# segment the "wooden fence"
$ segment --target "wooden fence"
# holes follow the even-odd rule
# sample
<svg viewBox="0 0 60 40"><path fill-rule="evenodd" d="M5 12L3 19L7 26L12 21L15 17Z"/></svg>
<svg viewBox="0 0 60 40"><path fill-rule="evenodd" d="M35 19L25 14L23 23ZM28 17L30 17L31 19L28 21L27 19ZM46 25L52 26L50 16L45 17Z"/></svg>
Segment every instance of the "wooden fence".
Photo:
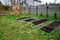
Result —
<svg viewBox="0 0 60 40"><path fill-rule="evenodd" d="M29 6L29 7L26 6L26 7L21 7L21 11L25 13L26 12L26 13L29 13L29 14L36 14L36 15L39 15L42 11L43 15L46 15L48 11L48 14L49 16L53 16L56 11L58 17L60 17L60 4L52 4L52 5ZM24 11L25 11L25 12Z"/></svg>

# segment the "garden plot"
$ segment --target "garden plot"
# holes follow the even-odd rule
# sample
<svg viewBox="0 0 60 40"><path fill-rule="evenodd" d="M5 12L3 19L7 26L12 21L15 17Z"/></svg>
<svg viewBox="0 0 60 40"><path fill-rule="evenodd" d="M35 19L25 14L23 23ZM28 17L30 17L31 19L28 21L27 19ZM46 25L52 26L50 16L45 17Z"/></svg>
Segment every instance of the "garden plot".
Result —
<svg viewBox="0 0 60 40"><path fill-rule="evenodd" d="M30 22L31 22L35 20L36 19L27 19L23 21Z"/></svg>
<svg viewBox="0 0 60 40"><path fill-rule="evenodd" d="M17 18L17 20L28 19L30 19L30 17L25 17L21 18Z"/></svg>
<svg viewBox="0 0 60 40"><path fill-rule="evenodd" d="M52 32L56 27L58 27L59 24L60 26L60 22L59 21L56 21L52 22L52 23L48 25L43 27L43 28L40 29L43 31L44 31L48 33Z"/></svg>
<svg viewBox="0 0 60 40"><path fill-rule="evenodd" d="M49 19L41 19L39 20L31 22L35 25L38 25L42 23L47 21Z"/></svg>

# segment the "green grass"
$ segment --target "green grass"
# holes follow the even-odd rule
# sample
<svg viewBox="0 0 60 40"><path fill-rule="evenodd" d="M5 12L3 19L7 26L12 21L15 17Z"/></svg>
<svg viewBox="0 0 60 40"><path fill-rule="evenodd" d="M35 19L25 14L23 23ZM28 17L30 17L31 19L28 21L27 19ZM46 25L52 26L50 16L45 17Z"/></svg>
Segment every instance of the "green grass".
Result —
<svg viewBox="0 0 60 40"><path fill-rule="evenodd" d="M60 40L59 36L60 38L60 26L57 28L52 32L50 33L52 34L49 34L40 30L40 28L49 24L55 20L50 18L53 18L51 17L50 16L48 21L41 24L37 26L34 25L30 22L26 22L22 20L16 20L16 18L20 18L28 16L30 16L30 17L35 19L36 20L43 18L44 18L44 16L42 17L38 16L40 15L35 15L31 14L33 15L25 14L21 14L18 16L14 16L10 15L6 16L0 16L0 40Z"/></svg>

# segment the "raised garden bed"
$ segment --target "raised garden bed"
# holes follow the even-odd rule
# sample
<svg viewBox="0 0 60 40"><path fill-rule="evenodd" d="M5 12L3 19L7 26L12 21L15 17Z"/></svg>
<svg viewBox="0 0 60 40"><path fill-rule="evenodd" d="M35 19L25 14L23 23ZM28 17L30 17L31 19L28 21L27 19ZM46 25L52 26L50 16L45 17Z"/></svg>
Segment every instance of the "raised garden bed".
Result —
<svg viewBox="0 0 60 40"><path fill-rule="evenodd" d="M38 25L42 23L47 21L49 19L41 19L39 20L31 22L35 25Z"/></svg>
<svg viewBox="0 0 60 40"><path fill-rule="evenodd" d="M31 17L25 17L21 18L16 19L19 20L30 18Z"/></svg>
<svg viewBox="0 0 60 40"><path fill-rule="evenodd" d="M56 27L58 27L59 24L60 26L60 22L59 21L56 21L52 22L52 23L48 25L43 27L43 28L40 29L43 31L44 31L48 33L52 32Z"/></svg>
<svg viewBox="0 0 60 40"><path fill-rule="evenodd" d="M27 20L23 20L29 22L36 20L34 19L25 19Z"/></svg>

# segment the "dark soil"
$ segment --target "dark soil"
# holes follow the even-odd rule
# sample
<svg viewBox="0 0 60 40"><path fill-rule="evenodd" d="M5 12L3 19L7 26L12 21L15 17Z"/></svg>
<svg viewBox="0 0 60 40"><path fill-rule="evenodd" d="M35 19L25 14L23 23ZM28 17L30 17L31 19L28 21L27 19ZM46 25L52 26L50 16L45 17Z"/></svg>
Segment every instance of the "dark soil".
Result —
<svg viewBox="0 0 60 40"><path fill-rule="evenodd" d="M59 21L56 21L52 22L52 23L48 25L43 27L42 29L41 27L41 30L46 32L49 33L55 29L55 28L59 26L57 25L60 25L60 22Z"/></svg>
<svg viewBox="0 0 60 40"><path fill-rule="evenodd" d="M25 19L27 20L23 20L29 22L36 20L34 19Z"/></svg>
<svg viewBox="0 0 60 40"><path fill-rule="evenodd" d="M49 19L42 19L32 22L34 25L38 25L42 23L47 21Z"/></svg>
<svg viewBox="0 0 60 40"><path fill-rule="evenodd" d="M29 17L22 17L24 18L19 18L16 20L26 19L27 18L31 18Z"/></svg>

